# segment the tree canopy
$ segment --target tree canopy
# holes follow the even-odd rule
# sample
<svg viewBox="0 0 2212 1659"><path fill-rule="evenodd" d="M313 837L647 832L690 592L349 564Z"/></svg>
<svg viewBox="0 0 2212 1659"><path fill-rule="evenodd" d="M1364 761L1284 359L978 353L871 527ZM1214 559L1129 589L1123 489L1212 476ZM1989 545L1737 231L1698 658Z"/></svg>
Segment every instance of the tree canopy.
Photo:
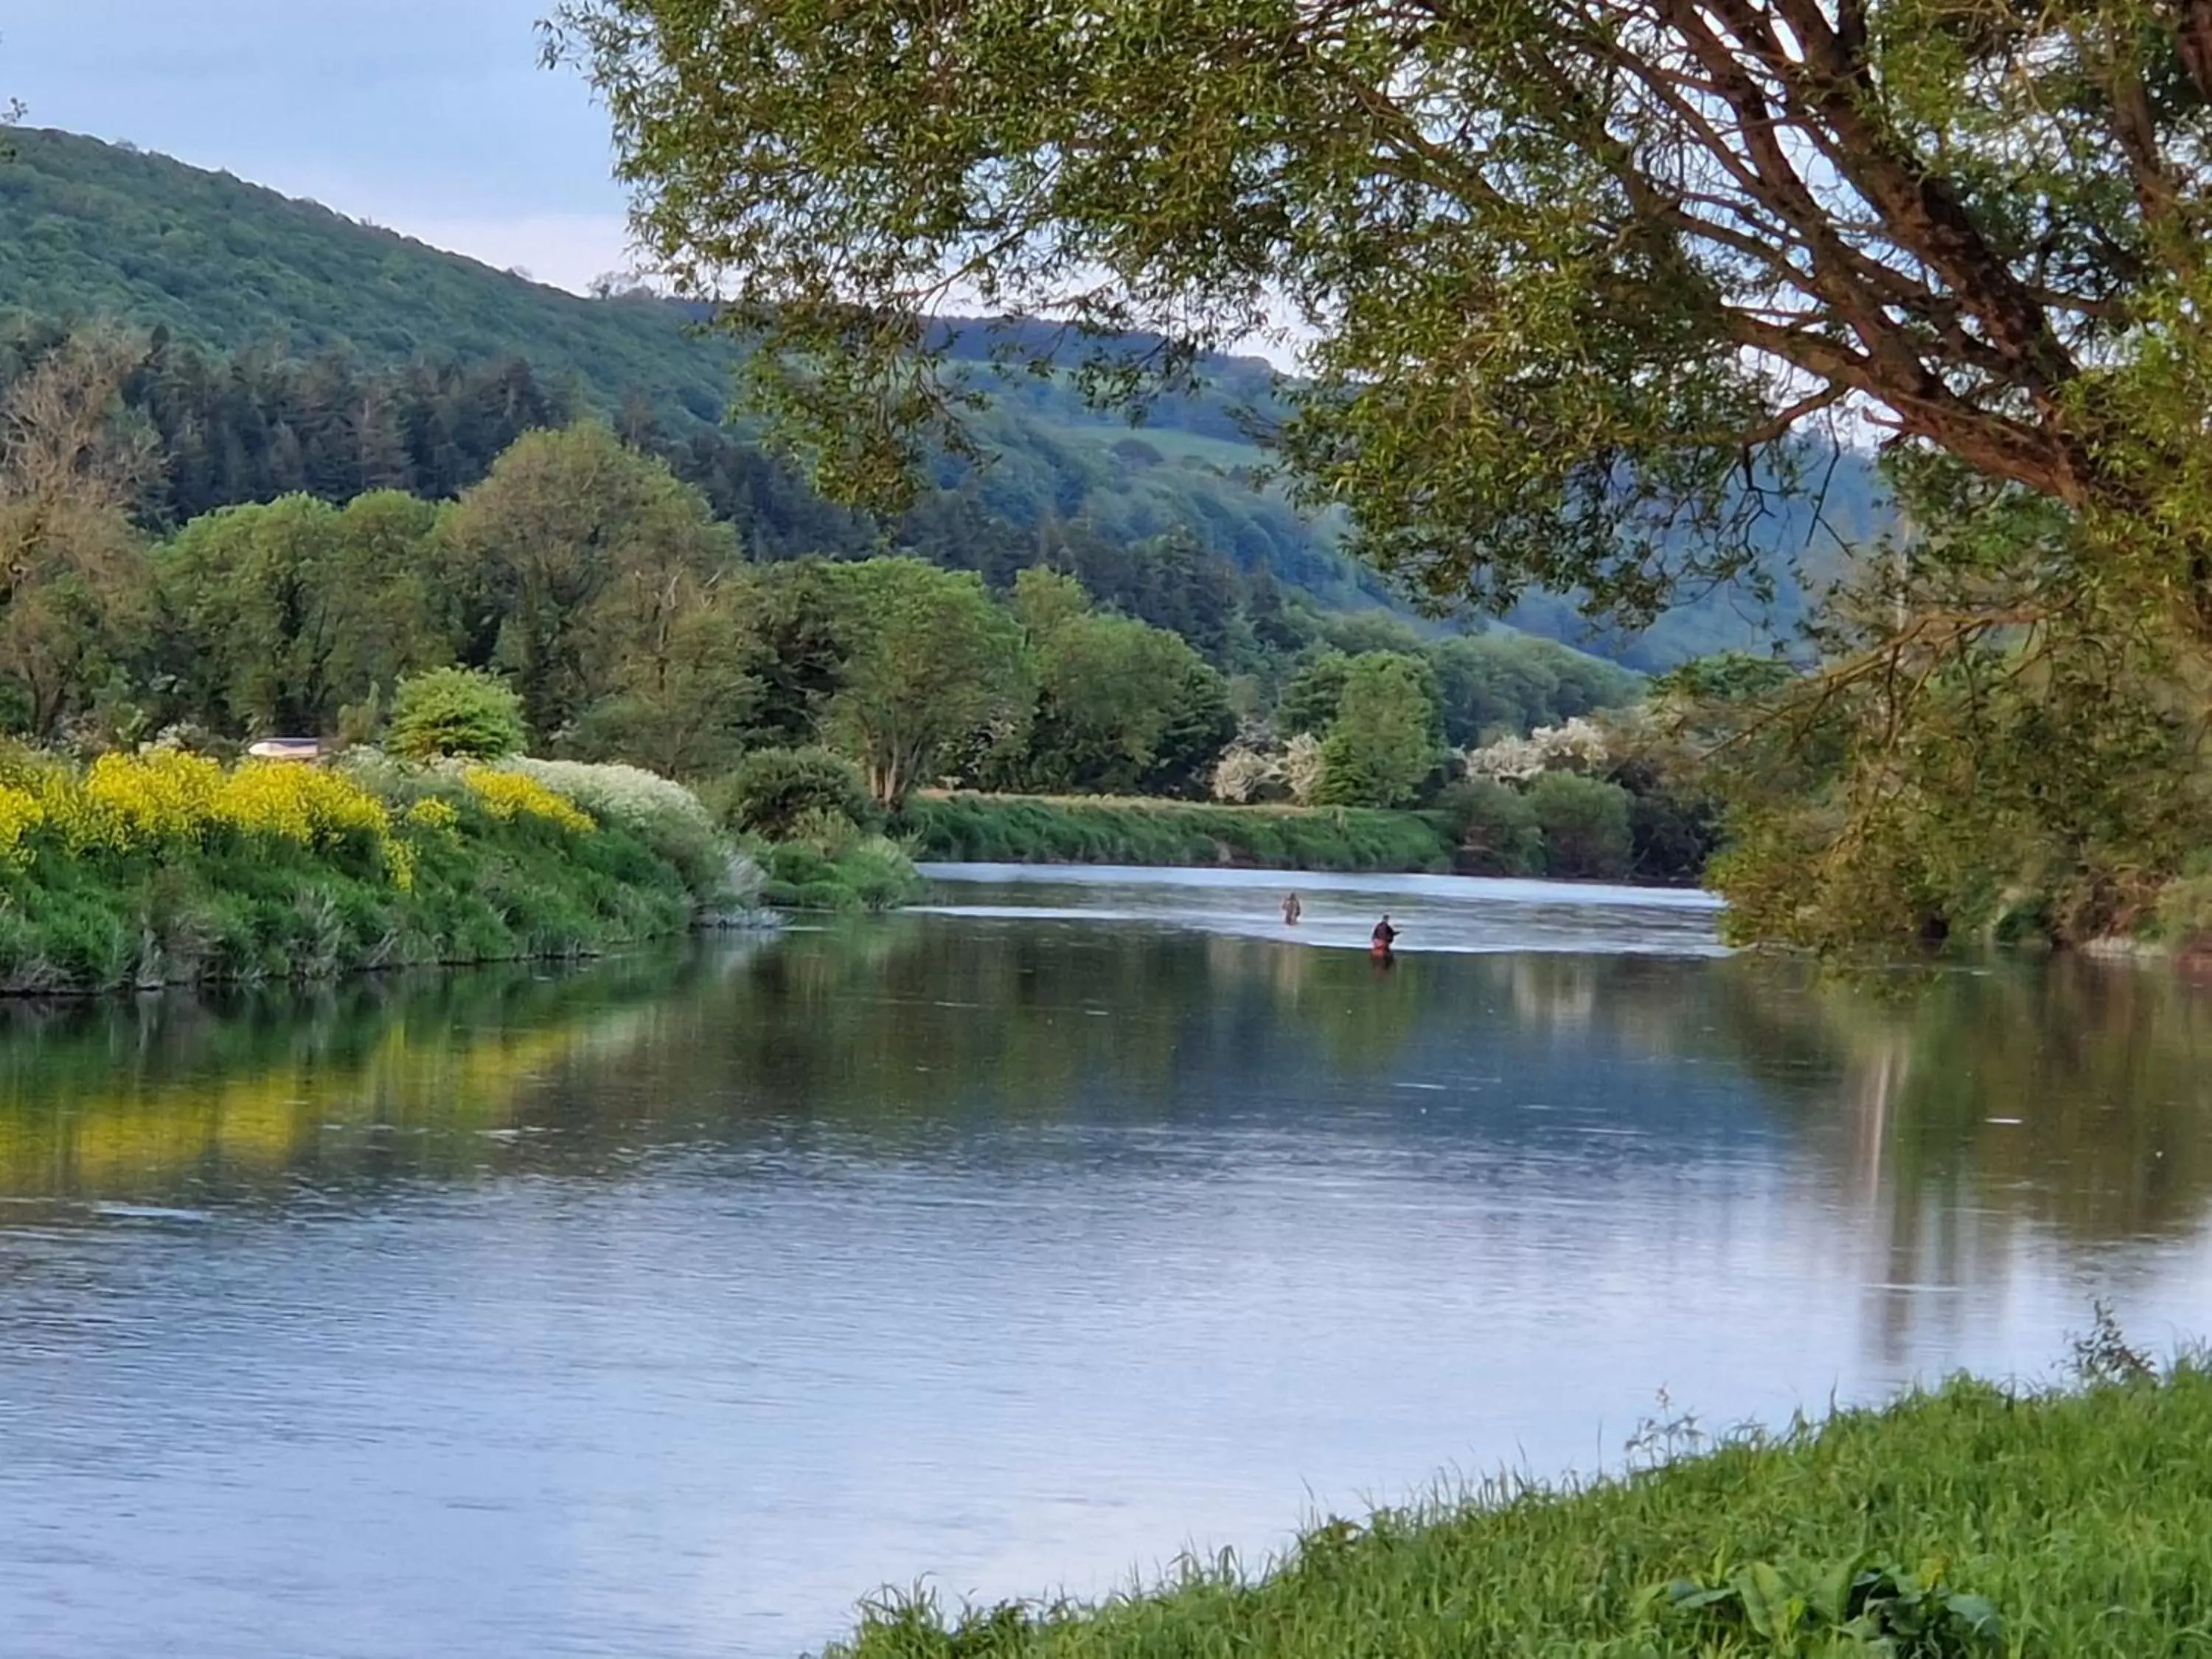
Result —
<svg viewBox="0 0 2212 1659"><path fill-rule="evenodd" d="M715 524L701 494L676 479L665 465L629 447L605 425L526 434L454 507L444 530L466 580L460 629L465 655L512 672L532 728L548 734L562 730L637 665L639 653L662 641L668 615L733 559L727 527Z"/></svg>
<svg viewBox="0 0 2212 1659"><path fill-rule="evenodd" d="M1031 730L1012 768L1020 785L1052 793L1183 794L1199 785L1237 727L1221 676L1181 635L1135 619L1091 611L1080 586L1052 572L1024 571L1013 595L1013 609L1034 649L1038 698Z"/></svg>
<svg viewBox="0 0 2212 1659"><path fill-rule="evenodd" d="M222 511L195 520L163 550L154 567L171 671L179 684L195 687L203 703L227 708L251 731L310 736L332 730L343 708L372 688L445 660L451 650L421 550L440 520L437 507L394 490L359 495L343 509L303 495Z"/></svg>
<svg viewBox="0 0 2212 1659"><path fill-rule="evenodd" d="M936 781L933 768L951 746L992 721L1012 719L1019 704L1023 672L1018 631L972 573L948 572L912 559L883 558L832 568L827 574L839 604L849 650L839 688L826 708L826 726L863 767L872 793L885 806L899 804L915 787Z"/></svg>
<svg viewBox="0 0 2212 1659"><path fill-rule="evenodd" d="M1090 328L1152 331L1162 349L1104 366L1108 394L1291 316L1313 331L1312 371L1279 441L1309 499L1352 506L1361 552L1436 597L1501 602L1536 586L1645 614L1686 574L1741 574L1771 495L1802 487L1808 424L1846 407L1986 479L2050 497L2098 530L2071 557L2129 571L2212 632L2203 425L2212 380L2203 252L2212 183L2212 4L2206 0L2067 0L2034 9L1979 0L1106 0L1106 3L804 0L571 0L554 24L550 49L582 61L609 103L642 236L665 270L695 292L726 294L769 343L750 367L836 482L869 487L915 454L914 432L958 413L962 388L934 372L923 318L951 295Z"/></svg>
<svg viewBox="0 0 2212 1659"><path fill-rule="evenodd" d="M1336 708L1322 746L1322 778L1316 799L1322 803L1399 806L1410 803L1444 760L1445 746L1426 666L1419 659L1374 651L1346 660Z"/></svg>
<svg viewBox="0 0 2212 1659"><path fill-rule="evenodd" d="M149 470L148 447L119 416L118 392L129 361L128 346L112 332L80 333L0 393L0 669L20 717L33 730L45 730L74 701L95 696L116 659L115 641L143 607L136 542L126 511Z"/></svg>

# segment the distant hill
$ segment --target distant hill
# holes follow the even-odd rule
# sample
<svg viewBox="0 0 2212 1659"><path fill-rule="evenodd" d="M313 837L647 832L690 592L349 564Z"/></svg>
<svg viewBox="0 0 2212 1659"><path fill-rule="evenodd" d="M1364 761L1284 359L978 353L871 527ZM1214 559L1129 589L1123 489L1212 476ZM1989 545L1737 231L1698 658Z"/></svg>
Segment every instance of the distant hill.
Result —
<svg viewBox="0 0 2212 1659"><path fill-rule="evenodd" d="M222 353L272 347L301 357L342 352L370 365L424 362L465 365L511 357L526 361L540 382L611 416L640 397L674 428L719 426L732 394L732 344L697 330L695 313L643 294L578 297L243 181L150 154L52 130L15 133L16 160L0 169L0 325L115 317ZM1224 397L1164 406L1153 434L1138 444L1126 422L1088 408L1070 386L1045 380L1018 386L978 427L999 460L968 487L1014 525L1077 521L1114 540L1135 540L1185 526L1248 571L1259 567L1329 603L1348 602L1380 586L1334 551L1332 535L1233 475L1259 457L1239 439ZM1236 372L1264 388L1265 365L1243 364ZM980 355L981 333L964 328L963 349ZM947 466L945 484L963 483L966 469Z"/></svg>
<svg viewBox="0 0 2212 1659"><path fill-rule="evenodd" d="M0 326L117 318L222 354L262 349L298 357L342 356L367 367L520 361L561 399L613 416L644 404L672 437L721 426L732 389L732 344L697 331L695 313L641 294L584 299L242 181L154 155L55 131L15 132L15 160L0 167ZM1109 543L1133 544L1185 529L1247 573L1261 571L1331 605L1376 604L1382 585L1337 551L1340 525L1302 520L1278 494L1251 489L1246 475L1264 459L1245 435L1238 410L1269 403L1271 371L1259 361L1223 358L1205 364L1206 391L1161 400L1141 428L1087 407L1066 377L993 380L995 402L976 426L994 461L979 472L947 462L938 478L945 498L1021 529L1072 524ZM1590 636L1565 602L1542 599L1521 607L1511 623L1647 668L1751 639L1757 629L1740 601L1719 594L1698 600L1639 637ZM1837 491L1851 537L1873 532L1882 519L1866 465L1848 457ZM986 324L950 324L952 355L979 358L988 345ZM1777 525L1777 549L1803 540L1802 526Z"/></svg>
<svg viewBox="0 0 2212 1659"><path fill-rule="evenodd" d="M1508 614L1510 623L1647 672L1658 672L1715 652L1759 648L1767 640L1793 640L1821 592L1845 574L1853 549L1870 546L1896 525L1871 456L1847 451L1834 456L1834 465L1811 469L1818 500L1783 500L1776 494L1759 526L1758 543L1766 552L1773 592L1764 603L1743 586L1725 585L1684 593L1681 602L1640 634L1589 627L1565 599L1544 594L1526 600Z"/></svg>
<svg viewBox="0 0 2212 1659"><path fill-rule="evenodd" d="M349 349L371 362L523 356L548 381L574 379L595 402L611 406L633 387L650 388L657 403L708 422L718 421L729 399L729 349L691 336L672 310L649 300L592 301L234 179L156 155L50 130L17 130L15 161L0 169L0 315L70 320L112 316L225 351L280 343L301 356Z"/></svg>

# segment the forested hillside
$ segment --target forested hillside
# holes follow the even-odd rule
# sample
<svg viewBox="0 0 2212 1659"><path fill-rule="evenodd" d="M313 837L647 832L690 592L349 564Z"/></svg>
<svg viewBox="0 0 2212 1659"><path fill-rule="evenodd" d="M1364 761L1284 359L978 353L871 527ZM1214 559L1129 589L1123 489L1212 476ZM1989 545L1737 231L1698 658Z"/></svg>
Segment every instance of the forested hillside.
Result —
<svg viewBox="0 0 2212 1659"><path fill-rule="evenodd" d="M305 430L360 426L365 487L387 482L444 494L473 479L453 471L498 453L515 421L552 409L594 411L688 451L696 475L727 477L758 509L769 543L787 533L818 541L836 515L763 457L720 429L732 389L731 347L678 307L634 292L586 300L229 178L70 134L29 130L16 135L16 160L0 173L0 321L16 331L108 318L165 334L186 351L168 395L196 404L214 442L249 463L268 444L273 481L248 497L301 487L289 443L311 444ZM1237 475L1260 457L1240 440L1228 403L1266 385L1264 368L1242 365L1231 394L1161 409L1148 433L1090 409L1070 384L1033 381L978 422L992 464L981 469L946 463L924 515L933 523L988 514L1024 532L1063 522L1123 544L1186 527L1245 570L1265 564L1279 579L1335 601L1353 598L1358 583L1327 534ZM211 396L236 404L242 393L264 408L266 419L233 418L228 436L205 414ZM392 475L392 425L402 422L422 469L404 480ZM176 506L184 517L212 503L189 483ZM225 489L235 500L251 481L234 459ZM963 349L981 355L980 331Z"/></svg>
<svg viewBox="0 0 2212 1659"><path fill-rule="evenodd" d="M593 302L459 258L307 203L162 157L50 130L20 130L11 136L15 157L0 178L0 315L67 321L112 317L225 351L259 346L306 357L336 349L379 365L420 359L467 363L521 356L549 386L568 380L603 404L634 387L649 388L658 404L709 423L719 421L728 395L727 348L688 337L677 319L651 302Z"/></svg>
<svg viewBox="0 0 2212 1659"><path fill-rule="evenodd" d="M27 130L0 176L0 331L12 338L4 377L70 326L104 318L145 331L151 343L127 394L159 434L164 462L147 499L151 528L168 529L217 507L304 491L337 502L383 487L441 500L470 487L521 431L595 412L701 489L754 557L858 554L890 545L1004 582L1039 561L1076 570L1099 595L1168 627L1235 607L1242 587L1282 585L1333 607L1382 599L1379 584L1335 551L1338 526L1309 521L1249 478L1264 457L1245 435L1244 410L1272 415L1267 366L1231 358L1206 364L1205 392L1159 402L1140 428L1087 406L1068 377L994 382L994 404L975 422L988 464L941 463L933 489L899 522L884 526L824 502L792 468L721 419L731 391L732 346L696 328L696 313L634 292L586 300L220 174L70 134ZM1641 636L1592 635L1565 599L1531 599L1510 620L1646 670L1745 642L1802 611L1802 596L1787 579L1771 609L1733 592L1697 597ZM1833 478L1827 520L1848 542L1874 533L1883 521L1864 463L1848 457ZM1837 552L1800 509L1773 526L1778 558ZM955 325L953 356L980 360L991 343L983 325Z"/></svg>

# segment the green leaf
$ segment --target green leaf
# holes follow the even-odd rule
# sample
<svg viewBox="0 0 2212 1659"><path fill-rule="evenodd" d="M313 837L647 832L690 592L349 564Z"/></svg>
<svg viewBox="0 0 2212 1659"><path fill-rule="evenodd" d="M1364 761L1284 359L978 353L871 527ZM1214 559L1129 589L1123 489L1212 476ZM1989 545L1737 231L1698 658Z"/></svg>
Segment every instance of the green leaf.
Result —
<svg viewBox="0 0 2212 1659"><path fill-rule="evenodd" d="M1966 1624L1977 1637L1990 1641L2002 1640L2002 1620L1996 1608L1986 1597L1973 1594L1952 1594L1946 1597L1944 1606L1952 1617Z"/></svg>
<svg viewBox="0 0 2212 1659"><path fill-rule="evenodd" d="M1770 1563L1757 1562L1739 1571L1733 1583L1742 1601L1747 1620L1757 1632L1775 1640L1787 1633L1793 1621L1789 1612L1789 1590L1778 1571Z"/></svg>
<svg viewBox="0 0 2212 1659"><path fill-rule="evenodd" d="M1863 1577L1860 1571L1862 1557L1853 1556L1834 1564L1819 1580L1814 1605L1826 1621L1841 1626L1850 1618L1854 1589Z"/></svg>
<svg viewBox="0 0 2212 1659"><path fill-rule="evenodd" d="M1705 1587L1690 1580L1677 1580L1667 1588L1673 1607L1677 1611L1696 1611L1734 1599L1739 1593L1734 1586Z"/></svg>

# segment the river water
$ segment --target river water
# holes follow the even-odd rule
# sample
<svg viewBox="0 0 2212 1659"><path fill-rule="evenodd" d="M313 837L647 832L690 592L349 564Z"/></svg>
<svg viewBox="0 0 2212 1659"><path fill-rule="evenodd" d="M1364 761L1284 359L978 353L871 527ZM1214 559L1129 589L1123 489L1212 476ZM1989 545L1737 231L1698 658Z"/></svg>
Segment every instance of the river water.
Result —
<svg viewBox="0 0 2212 1659"><path fill-rule="evenodd" d="M1432 879L1298 878L1305 921L1280 926L1281 877L973 869L945 872L934 910L554 972L514 969L76 1011L0 1009L0 1651L74 1659L513 1659L513 1655L797 1656L837 1635L862 1594L926 1577L948 1597L1109 1589L1192 1547L1260 1559L1303 1517L1408 1497L1443 1475L1607 1468L1659 1396L1714 1425L1818 1410L1955 1369L2047 1377L2101 1296L2143 1346L2212 1330L2212 993L2170 975L2073 963L1845 981L1718 952L1701 897ZM1361 948L1384 909L1404 933L1387 969Z"/></svg>

